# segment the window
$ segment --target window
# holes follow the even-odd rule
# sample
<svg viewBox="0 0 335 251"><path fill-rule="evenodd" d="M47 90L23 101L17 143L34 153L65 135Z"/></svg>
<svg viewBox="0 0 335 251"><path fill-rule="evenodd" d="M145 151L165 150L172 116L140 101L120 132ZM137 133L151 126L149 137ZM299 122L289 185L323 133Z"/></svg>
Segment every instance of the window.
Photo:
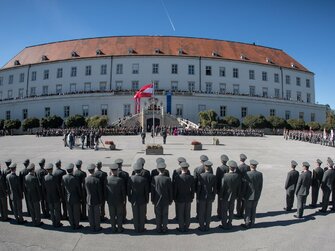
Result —
<svg viewBox="0 0 335 251"><path fill-rule="evenodd" d="M274 81L275 83L279 83L279 75L280 74L276 73L274 75Z"/></svg>
<svg viewBox="0 0 335 251"><path fill-rule="evenodd" d="M159 81L158 80L154 80L153 82L154 84L154 88L155 90L159 90Z"/></svg>
<svg viewBox="0 0 335 251"><path fill-rule="evenodd" d="M71 67L71 77L76 77L77 75L77 67Z"/></svg>
<svg viewBox="0 0 335 251"><path fill-rule="evenodd" d="M2 100L2 91L0 91L0 100Z"/></svg>
<svg viewBox="0 0 335 251"><path fill-rule="evenodd" d="M56 94L61 94L62 92L62 85L61 84L57 84L56 87Z"/></svg>
<svg viewBox="0 0 335 251"><path fill-rule="evenodd" d="M36 71L32 71L31 80L32 81L36 81L37 78L36 77L37 73L36 75Z"/></svg>
<svg viewBox="0 0 335 251"><path fill-rule="evenodd" d="M243 118L247 116L247 107L241 107L241 117Z"/></svg>
<svg viewBox="0 0 335 251"><path fill-rule="evenodd" d="M66 118L70 116L70 106L64 106L64 118Z"/></svg>
<svg viewBox="0 0 335 251"><path fill-rule="evenodd" d="M181 104L176 104L176 116L183 116L183 105Z"/></svg>
<svg viewBox="0 0 335 251"><path fill-rule="evenodd" d="M0 80L0 86L4 85L3 84L3 77L1 75Z"/></svg>
<svg viewBox="0 0 335 251"><path fill-rule="evenodd" d="M206 82L206 93L211 93L212 91L212 83L208 82Z"/></svg>
<svg viewBox="0 0 335 251"><path fill-rule="evenodd" d="M116 90L118 91L122 90L122 81L116 81Z"/></svg>
<svg viewBox="0 0 335 251"><path fill-rule="evenodd" d="M309 88L310 88L310 79L306 79L306 87Z"/></svg>
<svg viewBox="0 0 335 251"><path fill-rule="evenodd" d="M205 74L208 76L211 76L212 74L212 67L210 66L206 66Z"/></svg>
<svg viewBox="0 0 335 251"><path fill-rule="evenodd" d="M89 114L89 106L87 105L83 105L82 108L82 113L84 117L87 117Z"/></svg>
<svg viewBox="0 0 335 251"><path fill-rule="evenodd" d="M286 98L287 100L291 100L291 90L286 90Z"/></svg>
<svg viewBox="0 0 335 251"><path fill-rule="evenodd" d="M127 116L131 114L130 111L131 107L130 104L124 104L124 105L123 109L124 107L123 112L124 110L124 116Z"/></svg>
<svg viewBox="0 0 335 251"><path fill-rule="evenodd" d="M298 91L297 94L297 101L302 101L301 92Z"/></svg>
<svg viewBox="0 0 335 251"><path fill-rule="evenodd" d="M263 71L262 74L262 79L263 81L267 81L267 72Z"/></svg>
<svg viewBox="0 0 335 251"><path fill-rule="evenodd" d="M9 84L13 84L13 78L14 76L13 75L9 75L8 85Z"/></svg>
<svg viewBox="0 0 335 251"><path fill-rule="evenodd" d="M7 98L9 99L13 98L13 91L12 90L8 90L7 93Z"/></svg>
<svg viewBox="0 0 335 251"><path fill-rule="evenodd" d="M36 87L31 87L30 90L30 96L36 96Z"/></svg>
<svg viewBox="0 0 335 251"><path fill-rule="evenodd" d="M286 84L290 84L290 77L291 76L287 75L285 77L285 82Z"/></svg>
<svg viewBox="0 0 335 251"><path fill-rule="evenodd" d="M262 96L266 98L268 97L268 88L267 87L263 87L262 90Z"/></svg>
<svg viewBox="0 0 335 251"><path fill-rule="evenodd" d="M49 79L49 70L44 70L43 75L43 79L45 80Z"/></svg>
<svg viewBox="0 0 335 251"><path fill-rule="evenodd" d="M23 109L22 112L22 116L23 120L26 119L27 119L28 115L28 110L27 109Z"/></svg>
<svg viewBox="0 0 335 251"><path fill-rule="evenodd" d="M76 91L76 83L70 83L70 91L71 93L75 93Z"/></svg>
<svg viewBox="0 0 335 251"><path fill-rule="evenodd" d="M285 111L285 120L291 119L290 118L290 111Z"/></svg>
<svg viewBox="0 0 335 251"><path fill-rule="evenodd" d="M108 111L108 105L106 104L102 104L101 107L101 115L106 115L107 117Z"/></svg>
<svg viewBox="0 0 335 251"><path fill-rule="evenodd" d="M158 74L159 72L159 64L152 64L152 73L154 74Z"/></svg>
<svg viewBox="0 0 335 251"><path fill-rule="evenodd" d="M220 94L225 94L226 92L226 84L224 83L220 83L219 85L220 91L219 89Z"/></svg>
<svg viewBox="0 0 335 251"><path fill-rule="evenodd" d="M249 70L249 78L250 80L254 80L255 78L255 74L254 70Z"/></svg>
<svg viewBox="0 0 335 251"><path fill-rule="evenodd" d="M107 65L106 64L102 64L101 66L100 73L102 75L106 75L107 73Z"/></svg>
<svg viewBox="0 0 335 251"><path fill-rule="evenodd" d="M91 74L92 68L89 64L89 66L86 66L85 69L85 74L86 76L90 76Z"/></svg>
<svg viewBox="0 0 335 251"><path fill-rule="evenodd" d="M48 85L47 87L46 85L42 87L42 95L48 95Z"/></svg>
<svg viewBox="0 0 335 251"><path fill-rule="evenodd" d="M84 82L84 91L86 92L90 92L91 90L91 83L90 82L86 82L85 84Z"/></svg>
<svg viewBox="0 0 335 251"><path fill-rule="evenodd" d="M176 64L172 64L171 67L171 73L174 74L178 74L178 65Z"/></svg>
<svg viewBox="0 0 335 251"><path fill-rule="evenodd" d="M24 73L20 73L19 82L22 82L20 83L24 82Z"/></svg>
<svg viewBox="0 0 335 251"><path fill-rule="evenodd" d="M227 110L226 106L220 106L220 115L221 117L225 117L226 115L226 110Z"/></svg>
<svg viewBox="0 0 335 251"><path fill-rule="evenodd" d="M188 84L188 89L190 92L194 92L195 88L195 82L193 81L189 81Z"/></svg>
<svg viewBox="0 0 335 251"><path fill-rule="evenodd" d="M233 78L238 78L239 77L239 73L238 68L233 68Z"/></svg>
<svg viewBox="0 0 335 251"><path fill-rule="evenodd" d="M299 118L300 120L304 120L304 112L299 112Z"/></svg>
<svg viewBox="0 0 335 251"><path fill-rule="evenodd" d="M10 111L6 111L6 120L10 120L11 118L11 112Z"/></svg>
<svg viewBox="0 0 335 251"><path fill-rule="evenodd" d="M123 64L117 64L116 69L116 74L123 74Z"/></svg>
<svg viewBox="0 0 335 251"><path fill-rule="evenodd" d="M132 74L139 74L139 64L137 63L133 64L132 65Z"/></svg>
<svg viewBox="0 0 335 251"><path fill-rule="evenodd" d="M51 112L50 107L45 107L44 111L44 115L45 117L49 117Z"/></svg>
<svg viewBox="0 0 335 251"><path fill-rule="evenodd" d="M301 81L300 77L296 77L296 84L297 86L301 86Z"/></svg>
<svg viewBox="0 0 335 251"><path fill-rule="evenodd" d="M18 93L18 97L21 98L23 98L23 93L24 89L22 88L20 88Z"/></svg>
<svg viewBox="0 0 335 251"><path fill-rule="evenodd" d="M190 75L194 75L195 73L195 69L194 65L188 65L188 74Z"/></svg>
<svg viewBox="0 0 335 251"><path fill-rule="evenodd" d="M315 120L315 113L311 113L311 122L314 122Z"/></svg>
<svg viewBox="0 0 335 251"><path fill-rule="evenodd" d="M63 68L58 68L57 71L57 78L62 78L63 76Z"/></svg>
<svg viewBox="0 0 335 251"><path fill-rule="evenodd" d="M107 82L100 82L99 85L99 89L102 93L103 92L107 90Z"/></svg>
<svg viewBox="0 0 335 251"><path fill-rule="evenodd" d="M178 82L176 81L172 81L171 84L171 91L178 91Z"/></svg>
<svg viewBox="0 0 335 251"><path fill-rule="evenodd" d="M280 89L276 89L278 88L274 89L275 95L274 93L275 98L279 98L280 96Z"/></svg>
<svg viewBox="0 0 335 251"><path fill-rule="evenodd" d="M275 109L270 109L270 116L276 116L276 112Z"/></svg>
<svg viewBox="0 0 335 251"><path fill-rule="evenodd" d="M249 95L251 96L255 96L255 86L249 86Z"/></svg>
<svg viewBox="0 0 335 251"><path fill-rule="evenodd" d="M308 93L306 95L306 101L307 103L311 103L311 95L312 94Z"/></svg>
<svg viewBox="0 0 335 251"><path fill-rule="evenodd" d="M199 105L198 106L198 112L205 111L206 109L206 105L201 104Z"/></svg>
<svg viewBox="0 0 335 251"><path fill-rule="evenodd" d="M138 90L139 88L139 81L132 81L132 90Z"/></svg>
<svg viewBox="0 0 335 251"><path fill-rule="evenodd" d="M233 94L238 95L239 93L239 85L238 84L234 84L233 87Z"/></svg>
<svg viewBox="0 0 335 251"><path fill-rule="evenodd" d="M219 76L221 77L225 77L226 73L225 75L225 67L219 67Z"/></svg>

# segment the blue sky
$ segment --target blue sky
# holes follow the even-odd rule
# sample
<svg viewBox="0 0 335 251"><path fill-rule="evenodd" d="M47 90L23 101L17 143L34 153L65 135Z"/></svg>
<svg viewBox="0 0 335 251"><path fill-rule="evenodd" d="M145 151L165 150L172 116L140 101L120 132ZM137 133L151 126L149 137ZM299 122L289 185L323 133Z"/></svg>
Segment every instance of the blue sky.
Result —
<svg viewBox="0 0 335 251"><path fill-rule="evenodd" d="M334 110L335 106L335 17L335 1L329 0L228 0L140 0L97 0L93 1L63 0L0 0L0 20L1 24L0 35L0 65L3 65L26 46L55 41L88 37L123 35L167 35L211 38L251 43L282 49L301 63L311 71L315 73L316 93L316 101L322 104L329 104Z"/></svg>

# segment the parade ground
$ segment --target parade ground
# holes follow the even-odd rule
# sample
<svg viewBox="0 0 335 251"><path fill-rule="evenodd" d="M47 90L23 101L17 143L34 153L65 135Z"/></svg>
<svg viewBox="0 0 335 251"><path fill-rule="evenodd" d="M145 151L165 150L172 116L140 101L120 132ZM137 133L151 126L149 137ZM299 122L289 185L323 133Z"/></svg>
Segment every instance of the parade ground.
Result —
<svg viewBox="0 0 335 251"><path fill-rule="evenodd" d="M177 166L177 157L185 157L190 166L191 173L200 163L199 155L206 154L213 163L214 172L220 164L220 154L227 154L231 160L238 161L240 152L248 156L247 165L252 158L259 162L258 170L263 173L264 184L262 194L257 209L256 223L254 228L246 230L240 226L243 220L234 218L232 230L224 230L219 228L220 222L216 217L217 199L213 205L213 218L210 231L205 233L199 231L197 221L195 217L195 200L192 204L192 222L188 233L180 233L176 230L177 224L173 219L175 215L175 207L174 202L169 208L169 230L167 234L156 234L155 225L153 205L148 203L148 221L146 225L147 231L142 234L136 234L133 229L131 207L127 202L127 216L128 222L124 225L125 231L120 234L111 232L109 223L102 223L103 230L99 232L90 231L88 222L81 222L84 228L77 230L72 230L66 220L61 222L65 225L60 228L53 228L49 219L42 219L45 224L41 227L33 227L30 217L23 217L29 222L24 225L17 225L14 220L7 222L0 222L0 250L152 250L330 250L334 250L335 213L321 214L317 212L319 208L306 208L303 219L294 219L294 212L287 213L282 209L285 205L285 191L284 186L287 173L290 168L290 160L298 161L297 171L302 171L301 163L306 160L314 168L316 158L323 160L323 168L326 164L327 157L335 158L335 148L296 141L287 141L281 136L249 137L218 137L221 145L212 145L213 137L205 136L168 136L163 156L145 155L145 146L141 142L140 136L103 136L101 141L111 140L115 142L117 150L111 151L103 148L98 151L76 148L71 150L63 145L62 137L8 136L0 138L0 155L1 167L4 168L4 161L9 158L18 164L17 173L22 169L22 162L27 158L38 166L38 162L41 158L45 158L47 163L61 159L63 167L70 162L74 163L80 158L83 162L83 171L89 163L103 162L103 170L109 172L109 164L113 163L115 159L120 158L124 159L124 170L130 172L133 164L137 158L142 157L146 159L145 168L149 170L156 168L155 158L163 157L171 174ZM190 150L192 140L200 141L203 145L203 150L199 151ZM151 136L147 134L146 143L152 143ZM162 137L157 137L154 143L162 143ZM310 194L307 199L307 205L311 202ZM26 212L25 204L23 200L23 211ZM323 193L320 190L319 203Z"/></svg>

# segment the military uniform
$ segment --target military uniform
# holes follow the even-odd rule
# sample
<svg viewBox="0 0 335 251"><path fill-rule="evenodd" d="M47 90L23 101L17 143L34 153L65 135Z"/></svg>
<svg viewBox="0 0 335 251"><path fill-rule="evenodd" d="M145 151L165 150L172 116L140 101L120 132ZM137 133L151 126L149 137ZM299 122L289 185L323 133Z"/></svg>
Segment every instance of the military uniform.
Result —
<svg viewBox="0 0 335 251"><path fill-rule="evenodd" d="M316 208L318 199L319 191L321 184L324 172L320 165L322 164L322 161L318 159L317 159L316 163L317 162L319 166L314 169L313 172L312 178L312 182L311 187L312 185L312 191L311 195L312 197L311 206Z"/></svg>
<svg viewBox="0 0 335 251"><path fill-rule="evenodd" d="M319 211L323 212L326 212L329 204L330 195L333 189L333 188L335 181L335 171L334 169L330 167L326 172L325 170L323 177L321 185L321 188L323 192L322 205L322 209Z"/></svg>
<svg viewBox="0 0 335 251"><path fill-rule="evenodd" d="M247 158L245 154L240 154L240 158L242 162L238 167L239 168L235 171L240 175L242 181L241 186L240 193L237 199L236 207L237 217L242 218L244 214L246 205L245 204L245 199L244 199L247 187L246 174L249 170L250 172L250 166L244 163L244 162Z"/></svg>
<svg viewBox="0 0 335 251"><path fill-rule="evenodd" d="M76 166L77 168L74 172L74 176L79 179L81 190L81 196L82 194L81 203L81 220L83 220L87 219L86 200L86 196L87 196L86 192L85 183L85 179L87 176L86 172L82 171L81 168L82 162L83 161L79 160L76 162Z"/></svg>
<svg viewBox="0 0 335 251"><path fill-rule="evenodd" d="M286 208L284 208L284 210L289 211L291 211L294 203L295 192L296 186L299 176L299 172L294 169L289 172L288 172L285 184L286 194ZM298 164L294 161L291 161L291 165L295 167Z"/></svg>
<svg viewBox="0 0 335 251"><path fill-rule="evenodd" d="M24 168L19 172L19 176L21 187L23 191L24 196L26 204L27 212L30 217L30 209L29 204L27 198L27 192L25 184L25 176L29 173L27 169L28 166L30 162L29 159L26 159L23 164L24 166Z"/></svg>
<svg viewBox="0 0 335 251"><path fill-rule="evenodd" d="M220 191L222 184L222 180L225 174L229 172L229 168L226 164L229 159L228 156L223 154L220 158L221 158L222 165L218 167L217 166L215 177L216 175L217 185L218 200L217 207L217 215L220 219L222 215L222 203L223 203Z"/></svg>
<svg viewBox="0 0 335 251"><path fill-rule="evenodd" d="M123 170L122 169L123 160L121 159L116 159L115 162L115 164L118 164L118 169L117 176L123 179L126 187L126 191L127 191L127 187L129 178L129 173ZM124 204L124 211L123 209L124 215L124 223L126 220L127 213L126 206L126 201Z"/></svg>
<svg viewBox="0 0 335 251"><path fill-rule="evenodd" d="M6 179L5 172L0 169L0 209L1 221L7 221L8 219L8 213L7 198L7 194Z"/></svg>
<svg viewBox="0 0 335 251"><path fill-rule="evenodd" d="M41 206L43 214L44 217L47 218L49 217L49 213L48 204L46 200L46 192L44 182L44 176L47 175L47 171L44 168L45 163L45 159L41 159L39 163L40 167L40 168L36 170L36 176L38 180L39 184L41 199Z"/></svg>
<svg viewBox="0 0 335 251"><path fill-rule="evenodd" d="M306 202L307 196L309 195L309 191L312 180L311 173L309 170L305 170L299 176L296 188L297 202L297 215L294 217L298 218L302 218L303 217L303 213ZM303 166L308 166L309 168L309 165L306 161L305 163L304 161Z"/></svg>
<svg viewBox="0 0 335 251"><path fill-rule="evenodd" d="M66 193L63 184L62 178L65 174L66 176L66 171L63 169L61 169L61 161L59 160L55 163L56 167L53 171L53 175L57 183L57 184L61 189L61 196L62 214L62 218L65 219L67 218L67 212L66 197Z"/></svg>
<svg viewBox="0 0 335 251"><path fill-rule="evenodd" d="M203 163L208 160L208 157L206 155L202 155L201 154L200 159L201 163L203 164L195 168L193 172L193 176L195 180L195 191L199 190L198 189L199 179L200 174L204 173L205 171L205 169ZM199 205L199 201L197 196L196 203L196 218L198 218Z"/></svg>

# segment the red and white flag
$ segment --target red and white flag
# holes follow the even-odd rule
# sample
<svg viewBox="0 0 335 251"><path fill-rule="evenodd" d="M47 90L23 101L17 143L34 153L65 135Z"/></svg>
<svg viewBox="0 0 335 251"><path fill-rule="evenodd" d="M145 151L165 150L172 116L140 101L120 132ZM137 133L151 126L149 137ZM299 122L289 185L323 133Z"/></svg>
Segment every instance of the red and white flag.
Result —
<svg viewBox="0 0 335 251"><path fill-rule="evenodd" d="M146 97L151 97L153 94L153 85L152 83L150 84L145 85L139 89L134 96L134 99Z"/></svg>

